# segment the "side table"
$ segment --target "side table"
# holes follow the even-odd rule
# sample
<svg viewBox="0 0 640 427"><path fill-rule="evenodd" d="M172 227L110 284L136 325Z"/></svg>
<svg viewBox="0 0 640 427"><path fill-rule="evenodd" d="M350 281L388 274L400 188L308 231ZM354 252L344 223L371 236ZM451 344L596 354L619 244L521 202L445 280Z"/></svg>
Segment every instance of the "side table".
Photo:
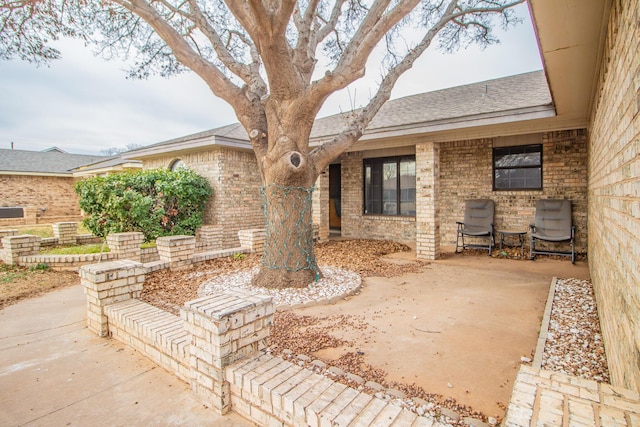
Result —
<svg viewBox="0 0 640 427"><path fill-rule="evenodd" d="M500 230L496 230L496 232L499 236L500 240L500 244L499 249L502 250L504 244L505 236L518 237L518 242L521 248L521 257L524 258L524 247L525 237L528 231Z"/></svg>

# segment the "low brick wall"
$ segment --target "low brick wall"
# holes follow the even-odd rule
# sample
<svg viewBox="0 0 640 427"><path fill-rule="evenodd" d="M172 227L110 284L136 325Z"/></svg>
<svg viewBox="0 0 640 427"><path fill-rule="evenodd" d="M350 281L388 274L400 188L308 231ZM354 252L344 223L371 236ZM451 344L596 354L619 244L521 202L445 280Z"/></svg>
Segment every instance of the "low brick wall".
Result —
<svg viewBox="0 0 640 427"><path fill-rule="evenodd" d="M105 307L105 313L108 319L108 327L109 335L121 342L129 345L146 356L165 369L175 374L184 381L189 382L190 377L189 362L190 353L189 349L190 337L184 327L183 322L179 317L136 299L132 299Z"/></svg>
<svg viewBox="0 0 640 427"><path fill-rule="evenodd" d="M230 384L232 410L262 426L384 426L443 427L448 424L443 424L429 417L420 416L397 405L392 401L386 401L359 391L280 358L263 354L254 356L244 361L231 366L226 370L226 377Z"/></svg>
<svg viewBox="0 0 640 427"><path fill-rule="evenodd" d="M0 249L3 249L2 238L11 236L15 236L18 235L19 231L16 229L2 229L4 230L0 230Z"/></svg>
<svg viewBox="0 0 640 427"><path fill-rule="evenodd" d="M39 252L41 239L39 236L27 235L15 235L11 236L2 237L2 246L3 250L0 252L0 256L2 256L2 261L8 264L18 264L21 257L26 256L35 255Z"/></svg>
<svg viewBox="0 0 640 427"><path fill-rule="evenodd" d="M172 270L184 268L192 264L191 259L195 252L196 242L195 237L191 236L179 235L181 236L167 236L156 239L156 245L160 261L168 263Z"/></svg>
<svg viewBox="0 0 640 427"><path fill-rule="evenodd" d="M107 245L110 251L97 254L69 255L41 255L37 252L43 247L51 247L59 244L59 237L43 238L36 236L24 237L27 235L18 235L18 230L0 230L0 260L9 264L29 266L45 263L55 270L67 270L76 271L83 265L118 260L128 259L145 263L147 272L168 268L174 269L187 268L193 264L213 259L232 256L236 254L261 250L263 241L259 239L245 242L247 246L227 249L211 249L221 246L212 235L219 236L219 227L211 228L208 242L199 242L192 236L171 236L159 238L156 247L140 248L143 238L142 233L114 233L107 237ZM89 234L83 235L74 234L74 240L78 245L102 243L102 239ZM3 243L3 237L19 237L19 239L6 241L11 243L5 250ZM264 230L248 230L254 234L264 234ZM73 231L75 223L67 228Z"/></svg>
<svg viewBox="0 0 640 427"><path fill-rule="evenodd" d="M380 399L354 389L288 361L262 353L273 321L275 309L270 297L254 295L239 291L227 291L188 302L183 306L179 317L135 299L139 295L144 279L144 269L140 263L129 261L119 261L95 266L84 266L81 271L82 282L88 298L88 328L101 336L110 336L130 346L188 383L198 400L221 413L232 410L260 425L300 426L367 425L440 427L444 425L431 418L421 417L391 402Z"/></svg>
<svg viewBox="0 0 640 427"><path fill-rule="evenodd" d="M141 248L141 262L146 263L157 261L161 260L160 259L158 252L157 247L150 247L148 248Z"/></svg>
<svg viewBox="0 0 640 427"><path fill-rule="evenodd" d="M258 253L262 252L264 246L265 238L266 234L264 229L248 229L244 230L240 230L238 233L239 238L241 247L249 248L250 253Z"/></svg>
<svg viewBox="0 0 640 427"><path fill-rule="evenodd" d="M77 238L77 232L78 224L75 222L61 222L52 224L54 236L58 240L58 244L63 245L75 245Z"/></svg>
<svg viewBox="0 0 640 427"><path fill-rule="evenodd" d="M75 255L43 255L21 256L18 261L18 264L22 266L33 266L39 264L46 264L52 269L58 271L78 271L81 266L98 263L112 261L117 259L114 253L106 252L102 253Z"/></svg>
<svg viewBox="0 0 640 427"><path fill-rule="evenodd" d="M109 234L107 237L107 243L111 251L116 255L118 259L126 259L141 262L141 244L143 243L144 237L143 233L139 232L128 232L126 233L119 233Z"/></svg>

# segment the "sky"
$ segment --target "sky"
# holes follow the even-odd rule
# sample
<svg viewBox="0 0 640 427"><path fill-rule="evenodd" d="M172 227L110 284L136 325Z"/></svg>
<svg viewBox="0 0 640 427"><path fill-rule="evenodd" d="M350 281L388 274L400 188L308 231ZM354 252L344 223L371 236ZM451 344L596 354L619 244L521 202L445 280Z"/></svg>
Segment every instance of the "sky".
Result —
<svg viewBox="0 0 640 427"><path fill-rule="evenodd" d="M84 154L100 154L102 150L134 144L143 146L238 122L230 106L214 96L204 82L192 72L171 78L153 77L146 80L127 80L124 63L104 60L93 55L91 48L75 40L61 40L58 45L63 58L43 67L17 60L0 62L0 148L11 148L38 151L55 146L71 153ZM518 13L525 21L506 33L497 30L501 43L484 49L474 46L449 54L442 53L433 46L399 79L392 93L392 99L410 95L543 69L527 7L519 4ZM359 107L366 103L380 74L376 66L377 58L372 58L364 79L329 98L320 113L321 117Z"/></svg>

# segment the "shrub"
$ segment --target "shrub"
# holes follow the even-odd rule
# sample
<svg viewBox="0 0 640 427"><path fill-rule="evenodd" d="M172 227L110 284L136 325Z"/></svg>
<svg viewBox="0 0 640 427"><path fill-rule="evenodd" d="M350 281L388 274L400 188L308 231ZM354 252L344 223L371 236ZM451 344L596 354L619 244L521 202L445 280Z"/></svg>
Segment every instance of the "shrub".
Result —
<svg viewBox="0 0 640 427"><path fill-rule="evenodd" d="M94 235L104 238L111 233L139 231L143 233L146 241L151 241L161 236L185 234L193 235L202 222L205 205L212 192L210 185L206 179L187 169L172 171L155 169L143 171L118 173L102 177L93 177L77 182L75 189L80 198L80 207L85 215L83 223Z"/></svg>
<svg viewBox="0 0 640 427"><path fill-rule="evenodd" d="M46 271L50 270L50 266L46 263L38 263L29 267L29 271L33 272L38 271Z"/></svg>

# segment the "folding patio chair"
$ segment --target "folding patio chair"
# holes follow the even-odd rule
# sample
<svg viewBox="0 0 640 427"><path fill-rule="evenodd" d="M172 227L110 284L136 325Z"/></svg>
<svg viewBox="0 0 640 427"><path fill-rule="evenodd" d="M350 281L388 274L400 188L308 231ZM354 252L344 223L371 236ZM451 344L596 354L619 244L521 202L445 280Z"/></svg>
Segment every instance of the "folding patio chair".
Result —
<svg viewBox="0 0 640 427"><path fill-rule="evenodd" d="M457 226L456 253L459 253L459 247L463 250L467 248L475 248L488 250L488 254L491 255L494 242L494 204L493 200L485 199L465 200L465 205L464 222L456 222ZM488 242L486 245L478 243L469 243L465 242L465 236L469 238L474 238L474 242L479 238L488 238Z"/></svg>
<svg viewBox="0 0 640 427"><path fill-rule="evenodd" d="M530 224L530 259L535 259L535 254L541 254L571 256L571 262L575 264L575 227L572 223L572 213L571 200L561 199L544 199L536 201L535 224ZM536 242L561 243L570 243L571 247L571 251L566 251L546 249L537 249L535 246Z"/></svg>

